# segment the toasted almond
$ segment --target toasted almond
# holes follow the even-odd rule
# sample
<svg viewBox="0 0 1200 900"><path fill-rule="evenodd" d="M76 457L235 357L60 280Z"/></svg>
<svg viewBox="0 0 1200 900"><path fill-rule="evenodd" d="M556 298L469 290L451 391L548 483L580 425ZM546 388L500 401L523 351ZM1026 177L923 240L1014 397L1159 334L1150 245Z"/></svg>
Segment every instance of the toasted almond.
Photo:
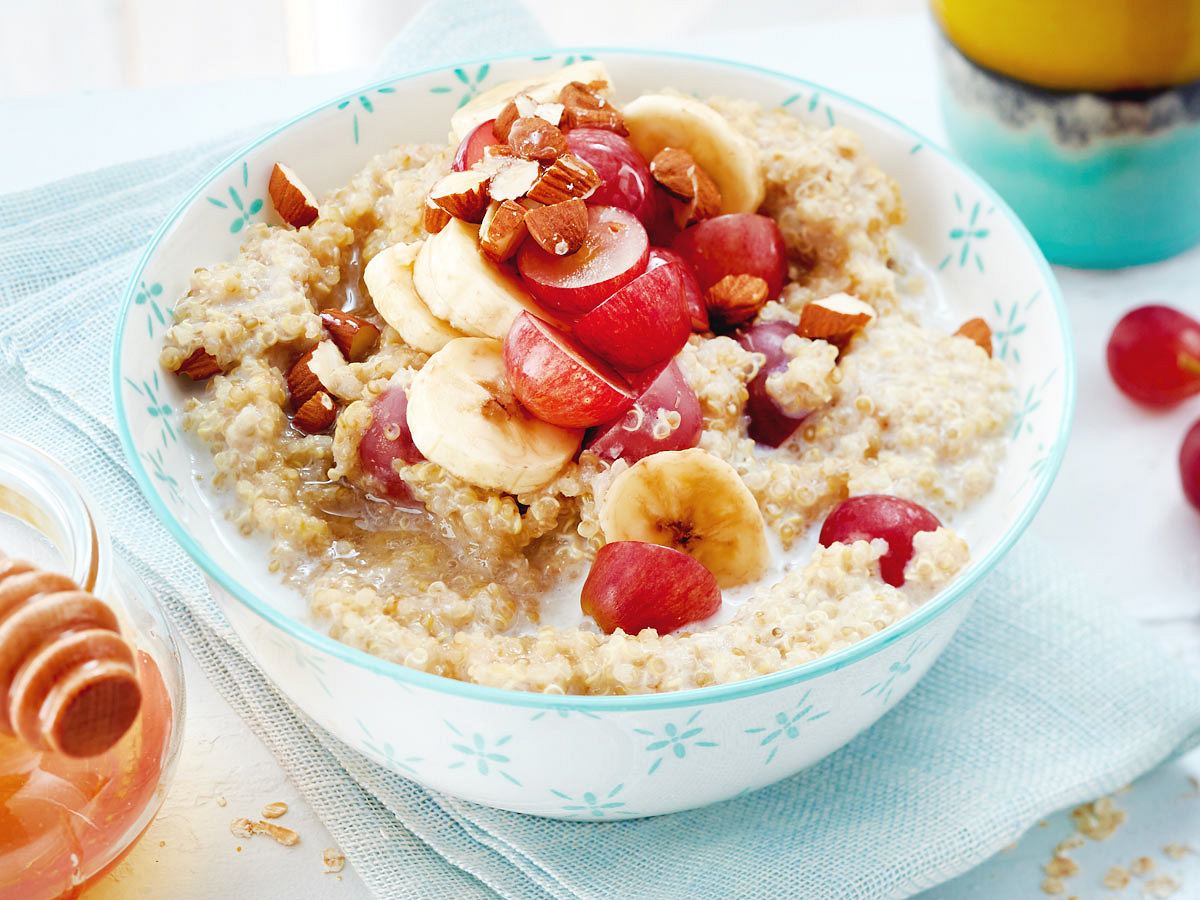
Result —
<svg viewBox="0 0 1200 900"><path fill-rule="evenodd" d="M743 274L725 276L709 288L705 298L711 322L715 329L728 330L753 319L767 301L768 283L760 277Z"/></svg>
<svg viewBox="0 0 1200 900"><path fill-rule="evenodd" d="M587 199L600 185L602 180L594 169L586 162L572 153L563 153L542 174L528 194L530 199L550 205L563 202L572 198Z"/></svg>
<svg viewBox="0 0 1200 900"><path fill-rule="evenodd" d="M436 204L429 198L425 198L423 222L426 231L430 234L435 234L441 231L451 220L452 216Z"/></svg>
<svg viewBox="0 0 1200 900"><path fill-rule="evenodd" d="M571 255L581 248L588 232L588 216L586 206L582 199L574 198L559 203L542 206L525 213L525 221L530 237L549 253L559 256Z"/></svg>
<svg viewBox="0 0 1200 900"><path fill-rule="evenodd" d="M985 320L977 317L966 321L954 334L969 338L985 351L990 358L993 354L992 337L992 330Z"/></svg>
<svg viewBox="0 0 1200 900"><path fill-rule="evenodd" d="M822 339L836 344L848 338L871 322L875 317L875 311L870 305L846 293L840 293L809 302L802 310L797 333L804 338Z"/></svg>
<svg viewBox="0 0 1200 900"><path fill-rule="evenodd" d="M528 194L538 180L540 171L537 161L514 159L502 160L497 172L492 178L488 189L490 197L495 201L516 200Z"/></svg>
<svg viewBox="0 0 1200 900"><path fill-rule="evenodd" d="M592 128L610 131L623 136L629 133L621 113L611 106L595 109L579 106L567 106L564 111L562 118L561 127L565 130L577 128Z"/></svg>
<svg viewBox="0 0 1200 900"><path fill-rule="evenodd" d="M335 403L329 394L322 390L318 390L295 411L293 418L293 425L299 430L307 434L317 434L325 432L336 420L337 408Z"/></svg>
<svg viewBox="0 0 1200 900"><path fill-rule="evenodd" d="M473 169L465 171L449 173L441 178L430 191L428 199L434 204L450 215L468 222L478 223L487 209L489 177L486 173Z"/></svg>
<svg viewBox="0 0 1200 900"><path fill-rule="evenodd" d="M282 801L278 801L266 804L262 810L261 814L264 819L274 819L279 818L286 814L289 808L287 803Z"/></svg>
<svg viewBox="0 0 1200 900"><path fill-rule="evenodd" d="M311 224L319 214L316 198L302 182L293 170L281 163L275 163L271 173L268 186L268 193L277 212L283 220L294 227L299 228Z"/></svg>
<svg viewBox="0 0 1200 900"><path fill-rule="evenodd" d="M695 159L686 150L667 147L657 153L650 162L649 169L652 176L670 195L682 200L691 200L696 194L693 172L697 167Z"/></svg>
<svg viewBox="0 0 1200 900"><path fill-rule="evenodd" d="M515 200L506 200L501 203L493 202L485 216L480 229L480 246L485 255L494 261L501 262L512 257L529 232L525 223L526 209Z"/></svg>
<svg viewBox="0 0 1200 900"><path fill-rule="evenodd" d="M587 84L577 81L573 81L564 86L559 93L559 103L566 108L579 108L595 110L602 109L608 106L608 101L599 95Z"/></svg>
<svg viewBox="0 0 1200 900"><path fill-rule="evenodd" d="M336 310L326 310L321 313L320 317L330 338L348 362L361 362L374 346L380 335L378 327L363 318Z"/></svg>
<svg viewBox="0 0 1200 900"><path fill-rule="evenodd" d="M317 376L309 365L316 350L315 346L298 359L289 370L286 375L286 381L293 409L298 409L323 387Z"/></svg>
<svg viewBox="0 0 1200 900"><path fill-rule="evenodd" d="M178 374L183 375L195 381L205 380L223 371L216 359L202 347L195 350L182 362L177 370Z"/></svg>
<svg viewBox="0 0 1200 900"><path fill-rule="evenodd" d="M547 162L552 161L567 150L567 142L561 131L557 127L541 117L519 117L512 125L509 132L508 143L516 155L522 158Z"/></svg>
<svg viewBox="0 0 1200 900"><path fill-rule="evenodd" d="M515 101L509 101L497 116L492 125L493 134L501 141L507 141L511 127L521 114L517 108Z"/></svg>
<svg viewBox="0 0 1200 900"><path fill-rule="evenodd" d="M714 181L697 165L693 165L687 172L691 197L683 200L672 197L671 201L677 226L681 229L702 220L716 216L720 213L722 200L720 192Z"/></svg>

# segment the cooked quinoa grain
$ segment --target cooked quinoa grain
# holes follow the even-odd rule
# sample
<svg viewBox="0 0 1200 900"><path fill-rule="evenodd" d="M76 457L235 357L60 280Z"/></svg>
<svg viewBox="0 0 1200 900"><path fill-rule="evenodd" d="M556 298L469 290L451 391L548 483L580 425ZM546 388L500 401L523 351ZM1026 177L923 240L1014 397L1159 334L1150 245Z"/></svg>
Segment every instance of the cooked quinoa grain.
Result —
<svg viewBox="0 0 1200 900"><path fill-rule="evenodd" d="M388 388L405 388L429 357L408 345L377 314L361 278L363 266L392 244L423 239L422 210L427 190L449 167L453 147L399 147L374 159L344 187L322 199L318 221L301 230L253 225L236 260L196 271L163 344L160 363L172 372L198 347L212 353L224 370L199 389L184 413L184 427L213 453L215 488L235 497L230 519L245 534L267 534L273 543L268 565L308 596L313 614L335 638L411 668L488 685L549 693L626 694L674 690L745 679L807 662L887 628L944 587L970 560L966 543L949 527L917 535L903 588L893 588L878 577L885 541L819 547L747 589L730 616L675 633L605 634L586 616L565 623L561 610L579 607L575 585L604 541L598 516L606 490L627 464L602 462L586 450L542 489L518 496L476 487L431 461L394 466L414 499L410 509L390 504L358 462L359 444L372 421L372 403ZM786 114L742 101L715 100L711 103L757 146L767 181L763 211L777 220L788 246L791 279L779 300L764 307L758 321L797 320L805 302L846 291L875 307L878 318L844 348L793 335L783 345L790 362L767 379L767 392L789 414L813 413L783 447L769 452L755 446L746 431L747 387L765 362L731 338L693 335L676 359L703 415L700 447L730 463L745 483L784 553L792 553L836 502L855 494L888 493L918 501L946 521L989 491L1000 461L1014 402L1006 370L969 340L922 327L897 289L890 231L905 219L898 189L863 153L858 137L844 128L815 129ZM319 311L340 308L377 324L382 337L368 358L352 364L324 350L321 381L341 405L336 425L330 434L304 435L291 426L286 372L324 337ZM677 413L653 422L656 436L680 427Z"/></svg>

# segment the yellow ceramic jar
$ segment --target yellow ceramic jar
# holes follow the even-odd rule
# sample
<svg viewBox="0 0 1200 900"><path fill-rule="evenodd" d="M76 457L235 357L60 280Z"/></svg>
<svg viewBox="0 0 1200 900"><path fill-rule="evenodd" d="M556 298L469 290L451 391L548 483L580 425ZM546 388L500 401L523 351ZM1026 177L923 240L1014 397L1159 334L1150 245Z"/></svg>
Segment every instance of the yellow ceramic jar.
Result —
<svg viewBox="0 0 1200 900"><path fill-rule="evenodd" d="M1102 92L1163 87L1200 80L1200 0L933 0L933 11L951 42L971 60L992 71L1044 88Z"/></svg>

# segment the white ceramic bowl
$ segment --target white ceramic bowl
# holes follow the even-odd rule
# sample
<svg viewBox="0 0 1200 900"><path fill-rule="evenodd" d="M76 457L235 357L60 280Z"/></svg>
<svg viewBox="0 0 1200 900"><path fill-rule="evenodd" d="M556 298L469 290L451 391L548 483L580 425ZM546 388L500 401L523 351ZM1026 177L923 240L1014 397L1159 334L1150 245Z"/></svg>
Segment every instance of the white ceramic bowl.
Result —
<svg viewBox="0 0 1200 900"><path fill-rule="evenodd" d="M215 596L257 662L305 713L362 754L430 788L480 803L545 816L604 819L660 814L720 801L788 776L838 749L895 705L933 664L970 609L973 590L1028 525L1054 477L1064 452L1073 400L1073 365L1064 309L1052 274L1026 230L987 185L944 152L891 118L823 87L762 69L688 56L617 50L592 50L476 61L371 85L291 120L236 153L193 190L162 225L135 270L126 294L114 355L114 386L123 442L144 494L169 529L205 572ZM822 126L835 123L857 130L874 160L900 184L910 215L901 240L928 261L937 288L929 313L949 326L983 315L995 330L996 356L1010 366L1018 397L1007 457L991 495L954 523L972 545L973 563L947 589L893 627L812 663L744 682L667 694L624 697L547 696L488 688L410 670L336 642L310 620L304 601L267 571L264 541L243 539L221 514L229 498L210 494L194 474L211 472L208 452L183 433L177 420L188 388L156 365L166 308L184 292L194 267L234 257L244 224L273 218L264 194L273 162L286 159L319 195L342 184L375 154L396 143L445 140L449 115L484 86L553 69L584 55L606 62L622 100L666 86L775 104Z"/></svg>

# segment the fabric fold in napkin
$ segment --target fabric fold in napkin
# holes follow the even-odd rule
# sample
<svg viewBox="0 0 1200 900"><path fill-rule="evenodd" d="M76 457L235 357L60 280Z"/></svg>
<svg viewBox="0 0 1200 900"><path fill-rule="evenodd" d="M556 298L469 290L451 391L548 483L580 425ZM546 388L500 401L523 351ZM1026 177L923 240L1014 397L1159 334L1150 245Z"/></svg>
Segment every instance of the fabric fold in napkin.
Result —
<svg viewBox="0 0 1200 900"><path fill-rule="evenodd" d="M280 760L373 892L387 898L759 897L862 898L902 897L947 880L999 851L1049 811L1113 790L1167 758L1195 745L1200 731L1200 687L1108 602L1026 541L987 580L975 610L935 668L893 712L847 747L803 774L740 799L697 811L647 820L594 824L547 821L478 807L431 793L372 764L305 721L252 665L208 594L199 573L142 502L116 437L109 381L111 343L122 289L152 231L193 184L241 142L226 140L0 197L0 429L27 439L69 464L108 518L117 546L149 580L206 675ZM382 76L455 60L545 47L545 35L516 3L452 0L428 5L387 50Z"/></svg>

